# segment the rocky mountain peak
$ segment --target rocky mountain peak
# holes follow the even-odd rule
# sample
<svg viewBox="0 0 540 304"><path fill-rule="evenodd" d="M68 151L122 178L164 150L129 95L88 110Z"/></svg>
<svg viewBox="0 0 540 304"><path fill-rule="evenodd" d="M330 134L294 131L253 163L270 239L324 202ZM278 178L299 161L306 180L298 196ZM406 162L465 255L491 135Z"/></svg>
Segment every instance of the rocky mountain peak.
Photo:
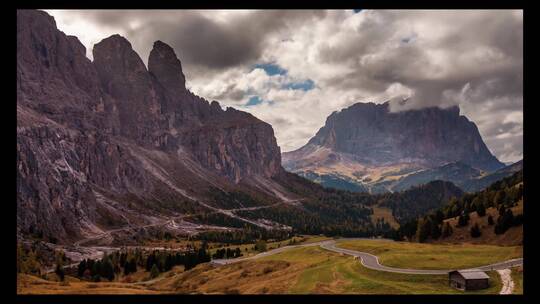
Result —
<svg viewBox="0 0 540 304"><path fill-rule="evenodd" d="M150 53L148 63L148 69L169 92L173 94L180 95L186 90L185 85L185 77L182 70L181 62L177 57L172 47L159 40L153 43L153 48Z"/></svg>
<svg viewBox="0 0 540 304"><path fill-rule="evenodd" d="M134 74L144 75L147 71L143 61L133 49L131 43L125 38L117 34L115 34L95 44L93 50L94 64L98 70L100 77L106 86L113 78L124 77L128 77Z"/></svg>
<svg viewBox="0 0 540 304"><path fill-rule="evenodd" d="M324 146L338 152L351 154L368 163L375 164L386 164L404 162L420 162L424 165L431 166L438 166L448 162L461 161L481 170L492 171L502 167L501 163L492 155L484 143L475 124L460 114L459 107L455 106L444 109L433 107L396 112L390 112L389 103L378 104L370 103L357 103L330 116L325 125L309 143Z"/></svg>

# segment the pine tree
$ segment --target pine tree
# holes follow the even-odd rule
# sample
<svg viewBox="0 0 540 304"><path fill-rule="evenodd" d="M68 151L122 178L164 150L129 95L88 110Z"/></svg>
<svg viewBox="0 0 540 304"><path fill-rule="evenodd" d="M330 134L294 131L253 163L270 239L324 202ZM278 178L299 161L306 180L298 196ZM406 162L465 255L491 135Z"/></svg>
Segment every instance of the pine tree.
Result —
<svg viewBox="0 0 540 304"><path fill-rule="evenodd" d="M114 279L114 268L110 259L105 255L101 262L100 276L105 278L111 281Z"/></svg>
<svg viewBox="0 0 540 304"><path fill-rule="evenodd" d="M471 227L470 232L471 237L476 238L481 236L481 232L479 227L477 223L476 223Z"/></svg>
<svg viewBox="0 0 540 304"><path fill-rule="evenodd" d="M446 222L443 226L442 233L442 237L448 237L453 234L453 230L449 222Z"/></svg>
<svg viewBox="0 0 540 304"><path fill-rule="evenodd" d="M460 215L458 219L458 226L462 227L467 225L469 220L469 218L468 214L465 213L465 214Z"/></svg>
<svg viewBox="0 0 540 304"><path fill-rule="evenodd" d="M78 277L83 277L84 273L87 268L86 260L82 260L79 264L78 266L77 273Z"/></svg>
<svg viewBox="0 0 540 304"><path fill-rule="evenodd" d="M57 274L61 281L65 281L64 280L65 273L63 268L65 257L64 253L60 251L61 252L56 252L56 264L55 273Z"/></svg>
<svg viewBox="0 0 540 304"><path fill-rule="evenodd" d="M480 203L477 207L477 210L476 210L479 217L482 217L486 215L486 209L484 205L485 204Z"/></svg>
<svg viewBox="0 0 540 304"><path fill-rule="evenodd" d="M428 237L431 229L430 224L430 222L424 219L422 219L418 221L418 224L416 233L416 237L417 241L421 243L425 241Z"/></svg>
<svg viewBox="0 0 540 304"><path fill-rule="evenodd" d="M64 281L65 275L65 273L63 269L61 264L57 264L55 270L56 275L59 277L60 281Z"/></svg>
<svg viewBox="0 0 540 304"><path fill-rule="evenodd" d="M156 264L153 264L152 268L151 266L150 276L152 279L158 277L160 273L158 267L157 268Z"/></svg>

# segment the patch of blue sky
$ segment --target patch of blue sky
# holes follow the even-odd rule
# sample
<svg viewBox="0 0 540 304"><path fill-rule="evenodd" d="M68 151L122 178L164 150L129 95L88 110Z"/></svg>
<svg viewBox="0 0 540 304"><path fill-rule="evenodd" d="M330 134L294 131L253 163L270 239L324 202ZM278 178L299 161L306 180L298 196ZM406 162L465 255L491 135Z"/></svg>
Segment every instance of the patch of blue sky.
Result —
<svg viewBox="0 0 540 304"><path fill-rule="evenodd" d="M273 63L261 63L263 64L258 64L254 65L254 69L257 68L263 69L266 73L266 74L270 76L277 75L283 75L287 74L287 70L285 69L284 69L278 65Z"/></svg>
<svg viewBox="0 0 540 304"><path fill-rule="evenodd" d="M308 91L314 89L315 85L315 84L311 79L307 79L307 80L299 82L290 82L283 85L282 88L286 89L299 90Z"/></svg>
<svg viewBox="0 0 540 304"><path fill-rule="evenodd" d="M264 100L260 98L261 97L254 95L256 96L251 96L248 101L245 105L246 106L254 106L265 102L269 104L270 105L274 104L274 101L270 100Z"/></svg>
<svg viewBox="0 0 540 304"><path fill-rule="evenodd" d="M252 96L252 98L251 96L246 104L246 106L253 106L261 103L264 101L258 96Z"/></svg>

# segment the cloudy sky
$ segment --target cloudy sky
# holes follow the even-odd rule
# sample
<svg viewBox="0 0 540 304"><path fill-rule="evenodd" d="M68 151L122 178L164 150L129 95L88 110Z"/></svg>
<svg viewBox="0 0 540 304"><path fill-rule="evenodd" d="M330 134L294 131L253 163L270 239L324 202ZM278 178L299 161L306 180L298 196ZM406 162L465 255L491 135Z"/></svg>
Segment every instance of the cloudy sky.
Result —
<svg viewBox="0 0 540 304"><path fill-rule="evenodd" d="M161 40L172 46L182 63L188 86L195 93L209 100L217 100L224 106L230 106L247 111L272 125L282 151L289 151L301 147L315 134L332 112L359 102L383 102L389 99L409 98L405 108L392 109L398 111L429 106L445 107L459 103L462 113L477 124L484 140L492 152L503 162L513 162L522 158L523 114L523 11L391 11L353 10L331 11L250 11L229 10L179 11L170 10L98 11L71 11L47 10L56 20L59 29L70 35L76 35L87 48L87 56L92 59L92 45L115 33L125 36L146 63L154 40Z"/></svg>

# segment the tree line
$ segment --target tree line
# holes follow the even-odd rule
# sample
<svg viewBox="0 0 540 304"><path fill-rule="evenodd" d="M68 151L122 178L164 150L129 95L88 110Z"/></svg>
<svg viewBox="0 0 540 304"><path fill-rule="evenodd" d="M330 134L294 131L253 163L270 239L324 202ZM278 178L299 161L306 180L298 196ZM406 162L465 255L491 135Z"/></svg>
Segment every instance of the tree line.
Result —
<svg viewBox="0 0 540 304"><path fill-rule="evenodd" d="M105 255L99 260L85 259L80 262L77 268L77 276L82 279L90 280L98 282L104 279L111 281L122 274L126 276L141 269L151 273L151 278L157 274L171 270L174 266L183 265L185 270L191 269L201 263L209 262L211 259L205 243L199 248L194 248L184 252L180 252L160 250L155 250L149 253L139 249L116 251Z"/></svg>

